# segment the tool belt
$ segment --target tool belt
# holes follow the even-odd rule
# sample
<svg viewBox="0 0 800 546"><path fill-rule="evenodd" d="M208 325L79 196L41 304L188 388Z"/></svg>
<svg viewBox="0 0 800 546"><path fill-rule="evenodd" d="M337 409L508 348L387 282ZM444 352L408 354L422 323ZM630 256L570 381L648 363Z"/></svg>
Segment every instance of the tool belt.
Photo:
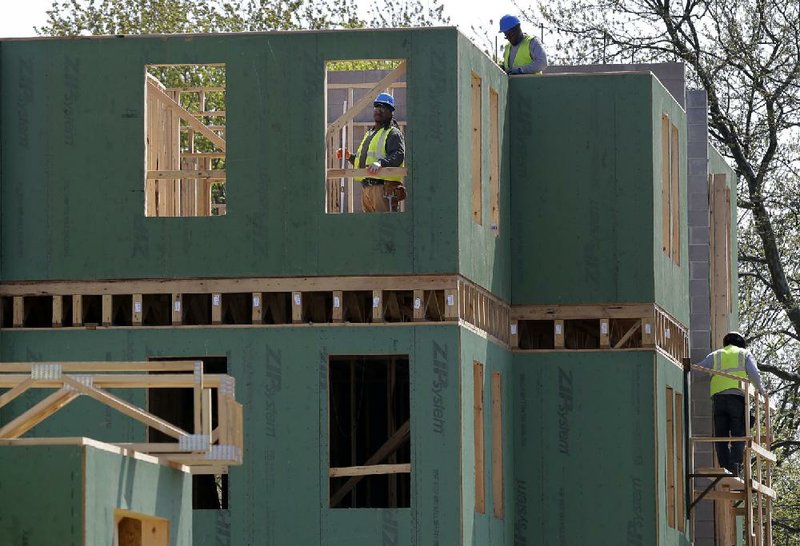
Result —
<svg viewBox="0 0 800 546"><path fill-rule="evenodd" d="M393 181L387 181L380 179L365 178L361 181L362 187L377 186L385 186L384 193L387 197L391 197L395 202L399 202L405 200L407 196L407 193L405 187L402 183Z"/></svg>

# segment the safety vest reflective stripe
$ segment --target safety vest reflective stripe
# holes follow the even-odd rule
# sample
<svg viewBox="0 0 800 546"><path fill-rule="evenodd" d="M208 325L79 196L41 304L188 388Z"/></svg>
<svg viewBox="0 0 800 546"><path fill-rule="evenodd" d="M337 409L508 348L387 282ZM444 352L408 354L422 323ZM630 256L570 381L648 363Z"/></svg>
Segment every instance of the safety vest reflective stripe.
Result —
<svg viewBox="0 0 800 546"><path fill-rule="evenodd" d="M713 353L713 370L720 371L747 380L746 363L747 351L735 346L728 346ZM740 389L739 381L732 378L715 375L711 378L710 392L711 396L726 390L733 389Z"/></svg>
<svg viewBox="0 0 800 546"><path fill-rule="evenodd" d="M367 133L359 146L355 156L354 168L358 169L367 167L373 163L386 157L386 142L392 127L380 129L374 133L369 142L364 163L361 160L364 143L368 140L370 133ZM380 175L372 178L383 180L402 182L403 177ZM356 177L355 181L361 181L365 177Z"/></svg>
<svg viewBox="0 0 800 546"><path fill-rule="evenodd" d="M533 61L530 51L530 44L532 37L525 36L520 43L517 49L513 64L513 66L509 66L509 62L511 47L511 43L506 43L504 51L504 62L503 66L507 68L513 68L528 65Z"/></svg>

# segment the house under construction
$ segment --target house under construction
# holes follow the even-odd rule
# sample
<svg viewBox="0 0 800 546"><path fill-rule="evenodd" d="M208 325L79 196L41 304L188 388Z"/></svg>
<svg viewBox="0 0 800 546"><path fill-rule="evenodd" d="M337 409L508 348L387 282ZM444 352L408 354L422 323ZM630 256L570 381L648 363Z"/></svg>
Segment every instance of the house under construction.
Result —
<svg viewBox="0 0 800 546"><path fill-rule="evenodd" d="M688 361L704 357L737 322L735 174L709 142L704 92L687 90L682 64L554 67L546 75L509 77L453 27L427 29L4 40L0 42L0 486L0 543L12 545L349 545L726 545L771 546L769 410L751 391L748 399L759 417L747 434L745 476L738 480L714 467L706 375L688 374ZM362 214L358 178L365 175L336 159L337 148L356 149L371 120L372 99L383 90L393 94L406 143L406 165L391 172L404 178L408 194L396 213Z"/></svg>

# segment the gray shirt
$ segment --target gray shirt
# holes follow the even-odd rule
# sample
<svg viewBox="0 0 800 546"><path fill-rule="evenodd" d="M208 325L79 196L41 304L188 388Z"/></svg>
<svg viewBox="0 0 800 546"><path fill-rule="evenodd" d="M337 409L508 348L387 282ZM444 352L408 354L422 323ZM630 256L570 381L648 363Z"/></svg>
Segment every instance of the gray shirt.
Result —
<svg viewBox="0 0 800 546"><path fill-rule="evenodd" d="M766 392L762 385L760 373L756 363L750 352L747 350L745 358L745 366L748 377L750 381L757 389L761 394L766 395ZM709 369L714 369L713 357L714 353L709 353L698 365L698 366ZM743 396L744 394L741 390L733 388L722 391L718 394L737 394Z"/></svg>
<svg viewBox="0 0 800 546"><path fill-rule="evenodd" d="M520 74L529 74L539 72L546 68L548 64L546 54L540 42L533 36L530 41L529 49L532 62L523 66L514 68L515 74L518 69ZM509 58L509 66L514 66L514 61L519 48L527 37L523 35L522 39L515 47L509 43L506 47L510 47ZM508 70L508 66L503 68Z"/></svg>

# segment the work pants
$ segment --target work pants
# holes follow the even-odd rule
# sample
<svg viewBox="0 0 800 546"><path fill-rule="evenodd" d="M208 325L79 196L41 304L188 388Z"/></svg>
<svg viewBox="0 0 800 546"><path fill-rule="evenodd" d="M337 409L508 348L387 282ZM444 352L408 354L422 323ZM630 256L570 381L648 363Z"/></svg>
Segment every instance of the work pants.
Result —
<svg viewBox="0 0 800 546"><path fill-rule="evenodd" d="M735 394L717 394L712 397L713 405L714 437L741 437L745 435L745 403L744 396ZM733 475L738 475L742 463L744 451L744 442L723 442L715 442L718 461L720 466L729 470Z"/></svg>

